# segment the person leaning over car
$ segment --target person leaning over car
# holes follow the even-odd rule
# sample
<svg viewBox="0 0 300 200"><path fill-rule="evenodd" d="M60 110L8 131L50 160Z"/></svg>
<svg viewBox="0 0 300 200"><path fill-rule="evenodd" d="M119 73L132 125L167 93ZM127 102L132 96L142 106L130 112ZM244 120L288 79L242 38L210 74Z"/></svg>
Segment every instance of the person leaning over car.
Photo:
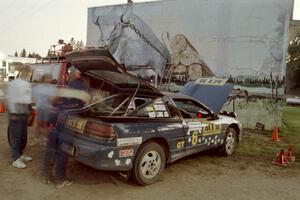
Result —
<svg viewBox="0 0 300 200"><path fill-rule="evenodd" d="M31 69L30 66L24 66L22 69L20 74L18 78L12 81L8 84L7 93L8 114L9 124L9 139L11 143L12 162L12 166L18 168L22 169L27 167L24 162L31 161L33 157L23 155L24 148L26 147L27 139L27 128L28 118L31 111L32 95L32 91L31 84L27 80L31 73Z"/></svg>
<svg viewBox="0 0 300 200"><path fill-rule="evenodd" d="M62 98L59 103L56 107L58 112L51 115L53 116L49 118L49 122L53 125L48 134L48 140L45 152L44 161L43 173L44 179L44 183L47 184L51 182L52 163L55 159L55 170L56 188L60 188L62 187L72 185L73 181L66 179L66 171L68 159L68 155L62 151L61 142L59 137L59 133L56 128L56 124L59 113L69 109L74 109L83 107L86 103L84 101L76 98ZM69 83L68 85L71 93L76 91L72 89L74 89L86 91L88 89L85 83L81 78L81 74L79 70L75 69L71 69L69 76ZM61 90L64 92L57 94L63 96L65 90Z"/></svg>

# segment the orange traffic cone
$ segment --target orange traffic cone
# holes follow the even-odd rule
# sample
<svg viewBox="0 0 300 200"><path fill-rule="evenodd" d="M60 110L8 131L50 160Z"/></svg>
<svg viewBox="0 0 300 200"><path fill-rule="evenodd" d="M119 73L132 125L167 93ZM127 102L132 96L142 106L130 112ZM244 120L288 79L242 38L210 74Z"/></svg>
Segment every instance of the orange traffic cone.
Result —
<svg viewBox="0 0 300 200"><path fill-rule="evenodd" d="M289 145L288 152L287 151L287 156L286 156L288 161L296 162L294 161L296 160L295 151L293 145Z"/></svg>
<svg viewBox="0 0 300 200"><path fill-rule="evenodd" d="M5 111L5 107L3 102L0 102L0 113L4 113Z"/></svg>
<svg viewBox="0 0 300 200"><path fill-rule="evenodd" d="M288 162L284 151L285 150L281 149L280 152L277 157L275 161L273 161L273 164L281 166L287 166Z"/></svg>
<svg viewBox="0 0 300 200"><path fill-rule="evenodd" d="M278 142L279 141L278 136L278 127L275 127L272 134L272 139L274 142Z"/></svg>

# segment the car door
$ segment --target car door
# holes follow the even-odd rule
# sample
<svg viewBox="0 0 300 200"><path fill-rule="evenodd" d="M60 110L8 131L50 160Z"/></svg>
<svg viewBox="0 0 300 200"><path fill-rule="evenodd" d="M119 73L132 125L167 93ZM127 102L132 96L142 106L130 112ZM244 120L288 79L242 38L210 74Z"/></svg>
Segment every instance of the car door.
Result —
<svg viewBox="0 0 300 200"><path fill-rule="evenodd" d="M180 98L172 99L181 113L183 118L183 125L186 147L185 145L187 155L201 151L219 146L223 141L221 138L222 124L215 120L212 120L210 111L205 106L198 102L192 99Z"/></svg>
<svg viewBox="0 0 300 200"><path fill-rule="evenodd" d="M141 137L142 135L143 141L148 140L155 138L163 138L168 144L167 148L170 152L170 156L171 160L175 160L182 157L186 156L185 147L185 141L182 122L181 119L180 114L177 110L172 103L170 103L168 98L165 96L161 98L152 99L154 100L147 102L139 107L134 111L128 114L127 118L134 122L132 123L126 123L126 129L130 129L130 132L138 132ZM144 98L134 98L136 105L137 101L135 100L147 100ZM133 104L132 102L129 104Z"/></svg>

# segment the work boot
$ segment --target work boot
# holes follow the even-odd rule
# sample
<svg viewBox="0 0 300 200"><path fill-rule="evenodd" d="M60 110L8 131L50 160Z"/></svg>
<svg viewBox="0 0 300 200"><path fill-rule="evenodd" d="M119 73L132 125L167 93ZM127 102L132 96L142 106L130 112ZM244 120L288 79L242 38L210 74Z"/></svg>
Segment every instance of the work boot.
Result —
<svg viewBox="0 0 300 200"><path fill-rule="evenodd" d="M19 158L12 163L12 166L16 168L23 169L27 167L26 165L21 158L22 157Z"/></svg>

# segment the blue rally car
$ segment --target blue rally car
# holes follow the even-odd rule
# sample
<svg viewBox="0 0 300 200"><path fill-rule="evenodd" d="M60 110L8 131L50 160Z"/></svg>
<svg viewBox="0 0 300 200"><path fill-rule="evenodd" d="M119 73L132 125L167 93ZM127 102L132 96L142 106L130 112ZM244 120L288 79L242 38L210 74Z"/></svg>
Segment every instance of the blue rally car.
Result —
<svg viewBox="0 0 300 200"><path fill-rule="evenodd" d="M218 148L224 155L228 156L232 154L241 138L242 134L241 124L235 118L233 113L216 114L211 109L194 99L185 95L164 93L161 92L148 83L127 73L123 66L116 61L106 49L92 49L72 52L66 55L69 65L75 67L80 70L91 86L101 97L81 109L70 111L60 115L58 122L58 127L62 142L62 149L76 160L97 169L129 173L136 182L142 185L152 184L158 180L164 169L166 163L170 163L189 155L209 149Z"/></svg>

